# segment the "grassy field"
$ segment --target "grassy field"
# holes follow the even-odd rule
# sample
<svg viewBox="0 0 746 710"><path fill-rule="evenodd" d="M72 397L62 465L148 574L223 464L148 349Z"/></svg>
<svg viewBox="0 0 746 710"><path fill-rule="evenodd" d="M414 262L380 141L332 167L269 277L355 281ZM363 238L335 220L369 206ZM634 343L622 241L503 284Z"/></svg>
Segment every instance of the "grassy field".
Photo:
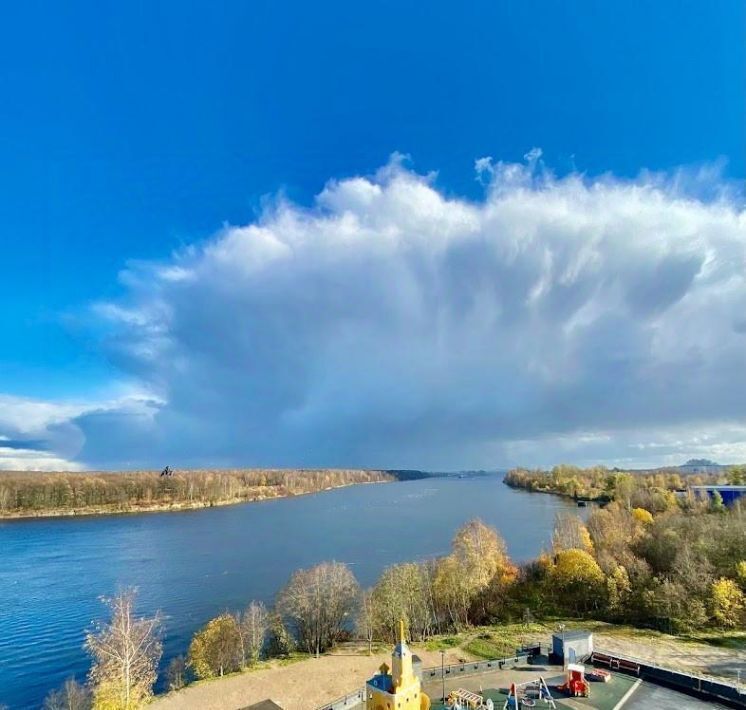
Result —
<svg viewBox="0 0 746 710"><path fill-rule="evenodd" d="M526 624L518 623L474 628L459 634L436 637L426 642L423 646L431 651L448 650L472 658L493 659L512 655L516 649L526 645L539 644L548 645L552 633L563 623L566 630L584 629L594 633L595 647L690 672L730 678L730 672L722 670L729 666L746 668L746 630L696 632L689 635L673 636L657 631L601 622L558 618Z"/></svg>

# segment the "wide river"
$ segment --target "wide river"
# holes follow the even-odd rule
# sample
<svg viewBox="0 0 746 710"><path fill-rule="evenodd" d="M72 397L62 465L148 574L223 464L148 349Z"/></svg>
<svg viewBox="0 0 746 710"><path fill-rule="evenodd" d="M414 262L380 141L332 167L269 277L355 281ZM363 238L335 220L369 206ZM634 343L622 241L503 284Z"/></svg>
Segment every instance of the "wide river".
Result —
<svg viewBox="0 0 746 710"><path fill-rule="evenodd" d="M557 497L512 490L503 484L501 475L456 477L350 487L308 496L185 512L0 522L0 703L12 708L40 708L46 693L72 675L83 681L89 665L83 646L85 632L105 611L99 599L124 587L138 587L138 610L148 614L160 609L165 619L164 662L187 649L192 633L210 618L227 609L240 609L254 598L269 603L294 570L332 559L350 564L361 585L371 585L386 566L403 561L418 560L446 553L457 527L476 516L500 530L515 561L527 560L549 544L555 515L560 510L586 512Z"/></svg>

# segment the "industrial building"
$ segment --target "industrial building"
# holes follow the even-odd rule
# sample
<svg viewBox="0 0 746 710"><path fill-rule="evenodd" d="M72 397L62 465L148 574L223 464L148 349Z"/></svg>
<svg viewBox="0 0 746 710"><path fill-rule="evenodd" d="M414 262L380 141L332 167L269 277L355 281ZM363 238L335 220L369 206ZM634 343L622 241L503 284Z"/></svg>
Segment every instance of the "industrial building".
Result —
<svg viewBox="0 0 746 710"><path fill-rule="evenodd" d="M718 491L725 505L730 505L746 494L746 485L700 485L698 486L691 486L690 490L697 494L706 494L711 497Z"/></svg>

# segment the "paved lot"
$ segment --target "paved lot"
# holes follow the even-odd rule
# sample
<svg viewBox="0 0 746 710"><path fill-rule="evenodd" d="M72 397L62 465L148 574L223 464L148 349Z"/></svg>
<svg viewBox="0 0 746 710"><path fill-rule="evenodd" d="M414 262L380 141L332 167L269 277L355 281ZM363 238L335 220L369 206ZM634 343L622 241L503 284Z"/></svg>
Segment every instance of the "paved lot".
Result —
<svg viewBox="0 0 746 710"><path fill-rule="evenodd" d="M446 694L459 687L483 693L484 697L493 699L496 710L501 710L507 697L507 688L511 682L520 683L534 679L539 675L543 675L557 704L558 710L614 710L622 707L620 703L629 690L634 688L623 704L624 710L698 710L702 708L727 709L724 705L705 701L647 682L636 684L636 678L622 674L614 674L608 683L591 682L591 694L589 698L566 698L554 688L563 681L562 669L555 666L546 666L539 668L528 667L520 670L502 671L492 673L446 680ZM433 710L443 710L444 706L441 702L441 683L429 683L425 687L433 702ZM537 708L548 708L545 704L537 703Z"/></svg>
<svg viewBox="0 0 746 710"><path fill-rule="evenodd" d="M704 707L726 710L727 706L712 702L706 702L666 688L649 683L643 683L637 690L629 702L625 705L625 709L646 708L650 710L697 710Z"/></svg>
<svg viewBox="0 0 746 710"><path fill-rule="evenodd" d="M559 710L613 710L635 683L636 679L624 675L614 674L608 683L591 683L591 694L589 698L567 698L555 688L565 681L561 667L551 666L542 667L526 667L520 670L501 671L469 677L455 678L446 682L446 694L452 690L459 687L475 691L482 691L485 698L490 698L494 701L496 709L501 710L506 699L510 683L518 684L535 679L540 675L544 676ZM443 710L444 706L440 701L442 690L430 683L425 689L430 695L433 702L433 710ZM542 703L537 703L537 707L544 708L549 707Z"/></svg>

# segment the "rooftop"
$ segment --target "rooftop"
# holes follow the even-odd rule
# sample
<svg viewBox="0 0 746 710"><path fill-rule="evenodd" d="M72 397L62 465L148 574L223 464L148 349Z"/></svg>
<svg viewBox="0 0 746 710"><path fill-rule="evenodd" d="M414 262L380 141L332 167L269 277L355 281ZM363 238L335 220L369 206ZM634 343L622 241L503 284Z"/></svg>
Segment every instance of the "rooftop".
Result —
<svg viewBox="0 0 746 710"><path fill-rule="evenodd" d="M574 630L570 631L557 631L552 634L556 638L561 638L565 640L585 639L591 636L593 632L582 630Z"/></svg>
<svg viewBox="0 0 746 710"><path fill-rule="evenodd" d="M737 491L741 491L746 492L746 485L740 485L716 484L714 485L695 485L690 487L691 489L696 490L714 490Z"/></svg>

